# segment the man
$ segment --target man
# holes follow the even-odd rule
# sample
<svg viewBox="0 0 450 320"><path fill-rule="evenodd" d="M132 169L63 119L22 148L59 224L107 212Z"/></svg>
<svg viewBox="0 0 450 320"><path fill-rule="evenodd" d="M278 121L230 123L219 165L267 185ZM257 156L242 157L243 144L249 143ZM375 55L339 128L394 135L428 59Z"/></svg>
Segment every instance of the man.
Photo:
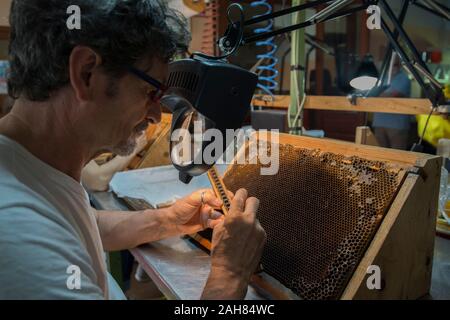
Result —
<svg viewBox="0 0 450 320"><path fill-rule="evenodd" d="M12 4L10 18L11 29L9 94L16 100L12 111L0 121L0 299L82 299L125 298L107 272L103 252L121 250L168 237L196 232L209 227L214 227L210 274L202 295L204 299L239 299L244 297L249 280L259 262L266 233L255 218L259 200L248 197L245 190L237 191L232 201L230 214L224 219L212 209L220 207L221 203L210 190L199 191L179 201L170 208L131 213L94 211L90 208L86 193L79 183L82 167L102 151L126 156L134 149L136 137L151 123L160 122L161 110L157 98L159 90L127 71L133 67L162 82L167 78L169 60L179 48L186 47L188 36L184 23L176 13L168 9L162 0L14 0ZM81 10L81 29L69 30L66 25L67 7L77 4ZM81 278L78 282L72 276Z"/></svg>
<svg viewBox="0 0 450 320"><path fill-rule="evenodd" d="M376 113L374 115L372 127L374 128L374 134L380 146L390 148L405 150L408 148L409 137L412 117L408 115L398 114ZM387 97L409 97L411 93L411 82L406 73L402 70L399 61L395 55L396 62L393 67L393 78L390 87L383 92L380 96Z"/></svg>

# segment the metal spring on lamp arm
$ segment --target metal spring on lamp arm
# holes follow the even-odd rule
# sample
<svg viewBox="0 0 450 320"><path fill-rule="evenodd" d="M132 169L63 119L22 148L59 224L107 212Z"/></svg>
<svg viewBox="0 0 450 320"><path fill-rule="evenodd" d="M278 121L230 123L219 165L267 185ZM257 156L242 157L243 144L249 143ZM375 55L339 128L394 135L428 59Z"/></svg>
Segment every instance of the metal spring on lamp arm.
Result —
<svg viewBox="0 0 450 320"><path fill-rule="evenodd" d="M279 59L274 56L278 46L274 43L274 37L261 41L256 42L257 47L268 47L269 51L263 54L256 55L258 59L264 59L265 62L257 67L257 73L260 74L259 79L258 87L267 94L273 96L274 90L278 87L278 83L276 79L279 73L276 67ZM265 0L259 0L251 3L250 6L253 7L265 7L267 10L260 15L272 13L272 6ZM257 34L272 31L274 23L272 19L265 27L257 28L253 32Z"/></svg>

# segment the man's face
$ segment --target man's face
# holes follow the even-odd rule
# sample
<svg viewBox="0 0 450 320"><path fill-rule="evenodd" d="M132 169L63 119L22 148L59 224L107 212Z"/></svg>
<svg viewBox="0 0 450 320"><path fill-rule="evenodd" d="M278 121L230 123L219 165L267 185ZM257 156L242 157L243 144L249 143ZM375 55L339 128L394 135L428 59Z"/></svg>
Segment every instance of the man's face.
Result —
<svg viewBox="0 0 450 320"><path fill-rule="evenodd" d="M155 124L161 121L161 108L159 102L152 101L150 93L157 88L130 73L118 80L109 79L109 84L107 85L103 94L105 100L98 103L104 110L102 119L98 119L98 132L103 138L104 144L103 149L122 156L130 155L136 147L136 140L138 136L144 132L151 123ZM134 66L160 82L165 84L168 73L168 65L159 59L155 59L149 64L142 63Z"/></svg>

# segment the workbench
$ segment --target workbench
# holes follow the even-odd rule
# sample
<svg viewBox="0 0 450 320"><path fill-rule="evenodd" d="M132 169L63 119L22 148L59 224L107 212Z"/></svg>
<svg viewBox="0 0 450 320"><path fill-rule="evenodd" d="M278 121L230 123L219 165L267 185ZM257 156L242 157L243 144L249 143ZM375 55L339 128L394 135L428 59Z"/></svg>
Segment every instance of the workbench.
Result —
<svg viewBox="0 0 450 320"><path fill-rule="evenodd" d="M130 250L135 259L150 277L167 299L199 299L209 273L210 263L209 255L198 247L185 237L174 237L135 248ZM450 299L450 240L437 236L435 244L432 279L430 294L426 299ZM125 203L111 192L95 192L90 194L92 204L98 210L118 210L125 211L129 210ZM299 299L296 295L277 281L268 275L263 273L261 277L265 283L292 299ZM246 298L250 300L273 299L271 295L260 290L256 290L254 286L250 285Z"/></svg>
<svg viewBox="0 0 450 320"><path fill-rule="evenodd" d="M207 253L195 245L186 237L175 237L143 245L129 250L135 259L146 272L159 289L167 299L190 300L194 300L199 299L205 285L210 269L210 258ZM95 192L90 194L91 201L94 207L98 210L112 210L129 211L128 207L118 198L111 192ZM277 291L294 300L299 298L276 280L263 272L259 276L260 280L264 281L265 285L269 285ZM250 285L247 294L246 299L251 300L258 300L273 299L270 293L260 288L256 289L254 285Z"/></svg>

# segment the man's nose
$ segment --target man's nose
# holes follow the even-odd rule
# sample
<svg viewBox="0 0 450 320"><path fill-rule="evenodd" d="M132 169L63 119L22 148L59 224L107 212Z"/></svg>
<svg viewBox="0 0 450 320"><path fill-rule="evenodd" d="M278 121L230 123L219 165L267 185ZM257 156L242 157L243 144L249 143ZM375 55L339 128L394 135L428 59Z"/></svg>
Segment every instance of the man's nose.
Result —
<svg viewBox="0 0 450 320"><path fill-rule="evenodd" d="M150 123L155 124L159 123L161 120L161 104L158 102L153 102L155 103L151 103L150 107L148 108L147 119Z"/></svg>

